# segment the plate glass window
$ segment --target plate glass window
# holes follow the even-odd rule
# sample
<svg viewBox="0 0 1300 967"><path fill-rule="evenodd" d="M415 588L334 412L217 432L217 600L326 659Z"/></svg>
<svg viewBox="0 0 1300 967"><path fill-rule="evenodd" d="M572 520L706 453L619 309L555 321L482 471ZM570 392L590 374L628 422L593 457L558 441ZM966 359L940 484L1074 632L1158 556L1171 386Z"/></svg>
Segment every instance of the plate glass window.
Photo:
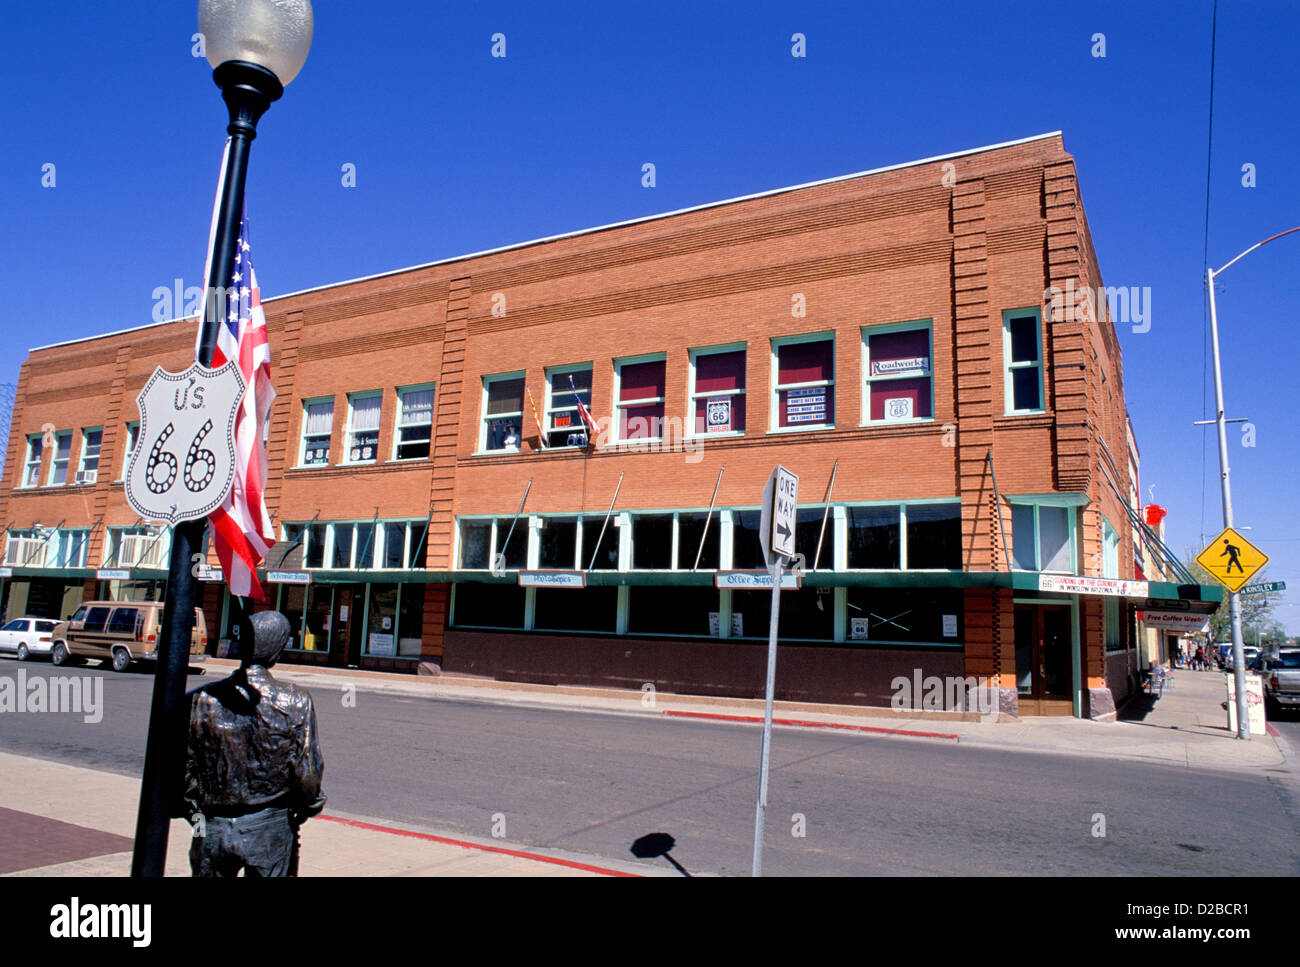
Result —
<svg viewBox="0 0 1300 967"><path fill-rule="evenodd" d="M872 329L864 330L864 351L866 423L891 423L933 419L933 387L931 331L927 324L920 327Z"/></svg>
<svg viewBox="0 0 1300 967"><path fill-rule="evenodd" d="M1042 352L1039 313L1037 309L1004 312L1004 358L1006 362L1005 387L1007 413L1023 413L1042 412L1044 408Z"/></svg>
<svg viewBox="0 0 1300 967"><path fill-rule="evenodd" d="M22 487L33 487L38 485L43 451L43 435L33 435L28 437L27 451L24 466Z"/></svg>
<svg viewBox="0 0 1300 967"><path fill-rule="evenodd" d="M131 421L126 424L125 443L125 449L121 472L119 479L125 479L126 471L138 441L140 424L139 421Z"/></svg>
<svg viewBox="0 0 1300 967"><path fill-rule="evenodd" d="M304 402L303 449L301 463L305 465L325 465L329 463L333 418L334 402L332 399Z"/></svg>
<svg viewBox="0 0 1300 967"><path fill-rule="evenodd" d="M352 396L349 399L350 417L350 424L347 447L347 461L352 463L374 461L377 457L382 404L382 396L377 393Z"/></svg>
<svg viewBox="0 0 1300 967"><path fill-rule="evenodd" d="M520 447L520 428L522 423L524 388L524 378L520 375L484 378L484 410L481 448L485 451L518 451Z"/></svg>
<svg viewBox="0 0 1300 967"><path fill-rule="evenodd" d="M834 405L834 337L823 338L781 342L774 345L776 376L775 385L777 428L806 429L832 426L835 420Z"/></svg>
<svg viewBox="0 0 1300 967"><path fill-rule="evenodd" d="M586 446L588 432L576 403L580 399L589 412L591 407L592 367L587 365L575 368L560 368L547 371L548 389L545 423L547 430L547 443L549 447Z"/></svg>
<svg viewBox="0 0 1300 967"><path fill-rule="evenodd" d="M706 435L718 433L743 433L745 429L746 356L744 349L723 351L697 350L692 352L691 395L692 433L696 435Z"/></svg>
<svg viewBox="0 0 1300 967"><path fill-rule="evenodd" d="M1013 567L1020 570L1074 573L1072 532L1073 528L1073 508L1044 505L1016 504L1012 506L1013 548Z"/></svg>
<svg viewBox="0 0 1300 967"><path fill-rule="evenodd" d="M61 485L67 482L71 449L72 435L71 430L58 433L48 481L49 485Z"/></svg>
<svg viewBox="0 0 1300 967"><path fill-rule="evenodd" d="M396 460L425 459L430 456L434 399L434 390L431 386L422 388L398 391L398 419L396 437Z"/></svg>
<svg viewBox="0 0 1300 967"><path fill-rule="evenodd" d="M665 384L666 360L661 358L648 361L628 361L616 364L618 389L617 402L618 438L625 441L661 439L665 409Z"/></svg>

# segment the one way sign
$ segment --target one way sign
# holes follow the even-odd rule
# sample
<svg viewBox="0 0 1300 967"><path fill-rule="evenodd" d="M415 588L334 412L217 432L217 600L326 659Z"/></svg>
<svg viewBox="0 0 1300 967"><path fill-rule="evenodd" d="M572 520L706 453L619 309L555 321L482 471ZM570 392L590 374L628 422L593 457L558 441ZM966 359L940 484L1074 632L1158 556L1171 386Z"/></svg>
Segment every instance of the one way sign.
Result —
<svg viewBox="0 0 1300 967"><path fill-rule="evenodd" d="M795 531L797 508L798 476L779 465L774 470L764 490L760 527L760 538L765 560L770 568L775 554L789 559L795 555Z"/></svg>

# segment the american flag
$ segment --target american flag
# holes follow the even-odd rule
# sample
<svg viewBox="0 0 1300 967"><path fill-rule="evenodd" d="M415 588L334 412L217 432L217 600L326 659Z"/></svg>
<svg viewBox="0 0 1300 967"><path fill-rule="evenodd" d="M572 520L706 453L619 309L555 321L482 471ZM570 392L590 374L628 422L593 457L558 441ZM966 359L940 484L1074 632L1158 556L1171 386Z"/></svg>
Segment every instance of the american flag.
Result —
<svg viewBox="0 0 1300 967"><path fill-rule="evenodd" d="M242 216L229 292L226 301L227 311L220 325L212 362L213 370L234 359L248 388L242 400L235 427L236 460L234 485L222 505L210 515L215 547L232 594L266 601L255 571L274 542L274 533L264 498L267 470L266 447L261 434L276 395L270 379L270 352L265 317L250 255L248 219Z"/></svg>
<svg viewBox="0 0 1300 967"><path fill-rule="evenodd" d="M569 379L578 410L584 426L589 432L588 444L591 445L595 443L597 436L599 432L594 419L587 407L583 402L577 390L572 376L570 374Z"/></svg>

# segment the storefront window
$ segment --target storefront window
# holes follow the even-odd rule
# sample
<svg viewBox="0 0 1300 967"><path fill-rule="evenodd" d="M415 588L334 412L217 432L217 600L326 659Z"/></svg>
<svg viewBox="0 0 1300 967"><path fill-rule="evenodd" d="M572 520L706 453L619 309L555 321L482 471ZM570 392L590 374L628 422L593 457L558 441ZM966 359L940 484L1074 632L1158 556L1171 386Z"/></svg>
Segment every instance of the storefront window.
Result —
<svg viewBox="0 0 1300 967"><path fill-rule="evenodd" d="M330 649L332 612L334 596L334 590L331 586L313 584L308 591L304 630L302 636L302 645L305 650L326 652Z"/></svg>
<svg viewBox="0 0 1300 967"><path fill-rule="evenodd" d="M645 514L632 517L633 561L633 568L640 570L648 569L663 570L673 569L673 514Z"/></svg>
<svg viewBox="0 0 1300 967"><path fill-rule="evenodd" d="M400 569L404 566L405 556L406 524L390 522L384 525L385 536L384 545L384 558L383 567L389 569Z"/></svg>
<svg viewBox="0 0 1300 967"><path fill-rule="evenodd" d="M617 624L618 589L613 587L589 587L581 590L542 588L536 589L534 626L537 630L615 633Z"/></svg>
<svg viewBox="0 0 1300 967"><path fill-rule="evenodd" d="M576 517L547 517L542 519L539 544L538 567L545 569L562 569L567 570L576 568L577 536L578 521Z"/></svg>
<svg viewBox="0 0 1300 967"><path fill-rule="evenodd" d="M398 631L397 653L399 657L420 657L422 645L424 599L426 588L424 584L409 583L401 585Z"/></svg>
<svg viewBox="0 0 1300 967"><path fill-rule="evenodd" d="M523 629L524 625L526 590L513 584L484 584L465 582L454 585L452 625L458 627L473 627Z"/></svg>
<svg viewBox="0 0 1300 967"><path fill-rule="evenodd" d="M848 529L847 542L847 566L851 569L898 569L900 565L900 509L898 505L883 505L879 506L859 506L845 508Z"/></svg>
<svg viewBox="0 0 1300 967"><path fill-rule="evenodd" d="M696 555L699 554L699 569L714 570L720 567L720 540L721 528L719 511L713 510L711 521L707 512L679 512L678 517L679 549L678 558L678 568L688 570L695 566ZM701 551L701 539L705 542Z"/></svg>
<svg viewBox="0 0 1300 967"><path fill-rule="evenodd" d="M465 569L474 569L485 570L491 568L492 546L492 532L493 522L489 520L462 520L460 526L460 568Z"/></svg>
<svg viewBox="0 0 1300 967"><path fill-rule="evenodd" d="M580 561L581 566L588 566L593 570L617 570L619 566L619 554L621 530L617 525L617 517L611 516L606 524L605 517L586 517L583 523L582 540L583 546Z"/></svg>
<svg viewBox="0 0 1300 967"><path fill-rule="evenodd" d="M759 536L760 512L756 510L732 511L732 569L759 569L765 567Z"/></svg>
<svg viewBox="0 0 1300 967"><path fill-rule="evenodd" d="M367 634L365 645L365 654L375 657L391 657L396 654L397 634L396 622L399 588L398 584L372 583L369 587Z"/></svg>
<svg viewBox="0 0 1300 967"><path fill-rule="evenodd" d="M958 590L915 591L895 588L848 587L847 592L847 634L850 641L861 642L961 645L964 633L962 592ZM781 607L784 612L784 594Z"/></svg>
<svg viewBox="0 0 1300 967"><path fill-rule="evenodd" d="M325 564L325 538L327 525L317 523L309 526L306 541L304 564L305 568L323 568Z"/></svg>
<svg viewBox="0 0 1300 967"><path fill-rule="evenodd" d="M961 505L957 502L938 504L908 504L905 509L907 524L907 568L912 569L938 569L959 570L961 566Z"/></svg>
<svg viewBox="0 0 1300 967"><path fill-rule="evenodd" d="M789 640L807 640L830 641L834 639L834 596L825 589L806 587L796 590L783 590L780 595L779 638ZM772 592L766 590L732 591L733 628L737 637L766 638L770 629ZM741 616L736 622L735 615Z"/></svg>
<svg viewBox="0 0 1300 967"><path fill-rule="evenodd" d="M719 611L719 592L711 587L673 587L635 586L630 588L628 626L629 633L652 635L656 634L701 637L717 636L716 622Z"/></svg>
<svg viewBox="0 0 1300 967"><path fill-rule="evenodd" d="M306 587L299 585L282 585L278 610L284 615L290 624L291 632L289 647L295 650L300 650L304 648L303 629L303 613L306 597Z"/></svg>

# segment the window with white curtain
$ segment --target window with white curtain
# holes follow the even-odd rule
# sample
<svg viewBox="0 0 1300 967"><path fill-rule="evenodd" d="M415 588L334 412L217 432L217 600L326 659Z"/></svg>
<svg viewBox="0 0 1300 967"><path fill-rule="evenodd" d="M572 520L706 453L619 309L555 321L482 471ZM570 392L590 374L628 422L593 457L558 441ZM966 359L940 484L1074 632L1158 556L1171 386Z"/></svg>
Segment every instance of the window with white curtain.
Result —
<svg viewBox="0 0 1300 967"><path fill-rule="evenodd" d="M332 430L334 400L330 398L325 400L304 401L304 411L302 453L299 462L304 465L324 465L329 463L330 445Z"/></svg>
<svg viewBox="0 0 1300 967"><path fill-rule="evenodd" d="M377 458L379 430L381 417L382 395L376 392L368 394L355 394L349 396L349 428L347 442L346 462L371 462Z"/></svg>
<svg viewBox="0 0 1300 967"><path fill-rule="evenodd" d="M399 460L428 458L431 451L431 445L434 399L434 388L430 386L398 390L398 414L394 445L395 449L394 458Z"/></svg>

